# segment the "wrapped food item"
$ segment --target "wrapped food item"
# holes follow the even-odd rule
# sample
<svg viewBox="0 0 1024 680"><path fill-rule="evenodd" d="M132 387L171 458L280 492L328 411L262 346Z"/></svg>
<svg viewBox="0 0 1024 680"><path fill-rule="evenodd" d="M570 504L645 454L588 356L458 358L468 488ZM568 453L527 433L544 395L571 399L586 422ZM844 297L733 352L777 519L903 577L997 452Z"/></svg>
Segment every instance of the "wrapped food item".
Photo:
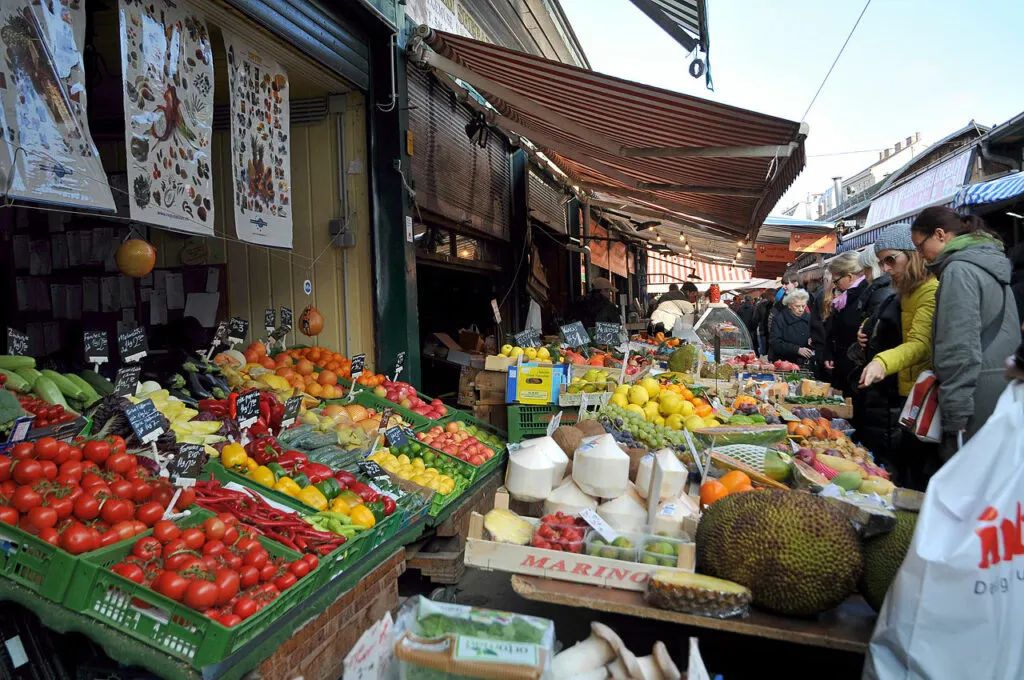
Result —
<svg viewBox="0 0 1024 680"><path fill-rule="evenodd" d="M656 571L649 580L645 594L645 600L650 604L657 607L685 613L720 618L726 618L747 614L752 597L751 591L746 587L734 582L702 575L675 571Z"/></svg>
<svg viewBox="0 0 1024 680"><path fill-rule="evenodd" d="M520 545L527 545L531 540L534 529L532 524L508 509L493 508L484 517L484 527L495 541Z"/></svg>

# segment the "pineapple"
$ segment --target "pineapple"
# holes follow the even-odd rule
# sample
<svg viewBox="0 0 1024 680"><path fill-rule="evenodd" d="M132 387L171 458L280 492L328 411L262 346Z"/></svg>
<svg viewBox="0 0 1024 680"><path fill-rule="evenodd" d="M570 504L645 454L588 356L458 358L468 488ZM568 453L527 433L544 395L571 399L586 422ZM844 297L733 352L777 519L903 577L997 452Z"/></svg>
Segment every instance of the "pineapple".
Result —
<svg viewBox="0 0 1024 680"><path fill-rule="evenodd" d="M722 618L726 618L747 613L753 594L748 588L734 582L702 575L673 571L656 571L649 580L645 597L646 601L654 606L684 613Z"/></svg>

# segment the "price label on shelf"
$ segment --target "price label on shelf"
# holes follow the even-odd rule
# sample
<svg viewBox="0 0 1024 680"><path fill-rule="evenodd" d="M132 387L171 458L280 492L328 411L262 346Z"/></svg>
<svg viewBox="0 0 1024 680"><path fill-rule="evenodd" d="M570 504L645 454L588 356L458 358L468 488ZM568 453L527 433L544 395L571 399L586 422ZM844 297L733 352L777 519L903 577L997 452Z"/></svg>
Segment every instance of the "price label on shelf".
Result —
<svg viewBox="0 0 1024 680"><path fill-rule="evenodd" d="M249 324L248 320L238 317L233 317L229 320L228 329L228 340L230 344L236 344L241 343L247 338Z"/></svg>
<svg viewBox="0 0 1024 680"><path fill-rule="evenodd" d="M530 347L537 348L542 346L540 333L538 329L532 328L528 328L514 335L514 341L516 346L524 348Z"/></svg>
<svg viewBox="0 0 1024 680"><path fill-rule="evenodd" d="M564 342L568 347L573 348L585 346L590 343L590 337L583 324L579 320L574 322L561 326L561 332Z"/></svg>
<svg viewBox="0 0 1024 680"><path fill-rule="evenodd" d="M276 325L276 316L274 308L266 308L264 315L264 327L268 333L272 332Z"/></svg>
<svg viewBox="0 0 1024 680"><path fill-rule="evenodd" d="M366 357L365 353L353 355L351 369L351 377L353 381L362 375L365 367L365 361Z"/></svg>
<svg viewBox="0 0 1024 680"><path fill-rule="evenodd" d="M546 431L546 435L551 437L560 425L562 419L563 411L559 410L551 419L547 426Z"/></svg>
<svg viewBox="0 0 1024 680"><path fill-rule="evenodd" d="M240 394L236 400L236 419L240 429L246 429L255 424L259 417L260 398L260 394L258 390L253 390Z"/></svg>
<svg viewBox="0 0 1024 680"><path fill-rule="evenodd" d="M394 376L393 381L397 381L399 376L404 368L404 363L406 356L406 351L401 351L403 352L399 352L396 358L396 364Z"/></svg>
<svg viewBox="0 0 1024 680"><path fill-rule="evenodd" d="M301 407L302 397L297 395L289 398L286 401L281 426L283 427L287 427L293 424L297 417Z"/></svg>
<svg viewBox="0 0 1024 680"><path fill-rule="evenodd" d="M611 526L592 509L586 508L579 514L601 537L605 541L610 543L617 539L619 535Z"/></svg>
<svg viewBox="0 0 1024 680"><path fill-rule="evenodd" d="M131 364L123 367L117 372L114 383L114 394L121 396L129 396L134 395L136 390L141 371L141 364Z"/></svg>
<svg viewBox="0 0 1024 680"><path fill-rule="evenodd" d="M603 322L596 322L595 327L595 336L594 343L601 345L619 345L622 341L624 335L624 331L622 326L618 324Z"/></svg>
<svg viewBox="0 0 1024 680"><path fill-rule="evenodd" d="M91 330L86 330L83 335L86 362L92 364L97 364L106 363L109 359L109 343L107 331Z"/></svg>
<svg viewBox="0 0 1024 680"><path fill-rule="evenodd" d="M13 444L26 440L29 432L32 428L36 417L35 415L27 415L16 419L7 443Z"/></svg>
<svg viewBox="0 0 1024 680"><path fill-rule="evenodd" d="M357 463L359 471L371 479L387 479L389 474L375 462L366 460Z"/></svg>
<svg viewBox="0 0 1024 680"><path fill-rule="evenodd" d="M385 438L389 447L401 448L409 444L411 440L416 439L413 432L401 426L396 426L387 429L385 432Z"/></svg>
<svg viewBox="0 0 1024 680"><path fill-rule="evenodd" d="M143 445L154 441L165 432L163 425L163 417L149 398L127 408L125 413L136 436Z"/></svg>
<svg viewBox="0 0 1024 680"><path fill-rule="evenodd" d="M380 424L378 429L378 433L382 433L388 428L388 424L393 416L394 414L394 409L390 407L385 407L381 413Z"/></svg>
<svg viewBox="0 0 1024 680"><path fill-rule="evenodd" d="M168 464L169 480L172 484L183 487L194 486L206 460L206 453L203 444L178 444L178 451Z"/></svg>
<svg viewBox="0 0 1024 680"><path fill-rule="evenodd" d="M118 343L121 360L126 363L137 362L147 355L148 349L148 341L143 327L138 327L124 332L118 335Z"/></svg>
<svg viewBox="0 0 1024 680"><path fill-rule="evenodd" d="M7 353L10 355L16 355L25 356L29 354L29 339L28 335L21 331L10 327L7 328Z"/></svg>

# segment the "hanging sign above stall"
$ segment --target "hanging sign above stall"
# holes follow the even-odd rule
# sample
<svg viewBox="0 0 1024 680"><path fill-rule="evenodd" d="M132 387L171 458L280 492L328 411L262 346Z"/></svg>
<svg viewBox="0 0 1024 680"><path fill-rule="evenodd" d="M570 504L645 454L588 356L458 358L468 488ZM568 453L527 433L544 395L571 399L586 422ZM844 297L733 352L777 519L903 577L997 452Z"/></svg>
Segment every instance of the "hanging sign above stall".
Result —
<svg viewBox="0 0 1024 680"><path fill-rule="evenodd" d="M788 246L779 244L757 244L755 250L755 255L756 261L777 262L788 263L794 259L794 254L789 250Z"/></svg>
<svg viewBox="0 0 1024 680"><path fill-rule="evenodd" d="M828 233L790 233L789 250L795 252L806 252L828 254L834 254L837 247L837 238L835 232Z"/></svg>

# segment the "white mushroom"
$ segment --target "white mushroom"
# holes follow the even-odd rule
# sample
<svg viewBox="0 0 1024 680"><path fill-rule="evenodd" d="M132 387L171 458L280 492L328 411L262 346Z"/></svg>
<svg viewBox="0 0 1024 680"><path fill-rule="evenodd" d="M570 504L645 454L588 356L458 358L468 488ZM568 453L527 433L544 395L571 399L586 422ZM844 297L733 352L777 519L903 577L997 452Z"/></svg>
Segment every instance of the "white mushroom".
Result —
<svg viewBox="0 0 1024 680"><path fill-rule="evenodd" d="M591 635L586 639L556 655L552 661L552 674L554 678L569 678L588 673L604 667L607 663L616 657L615 648L608 639L609 635L621 645L621 641L615 633L606 626L593 621Z"/></svg>

